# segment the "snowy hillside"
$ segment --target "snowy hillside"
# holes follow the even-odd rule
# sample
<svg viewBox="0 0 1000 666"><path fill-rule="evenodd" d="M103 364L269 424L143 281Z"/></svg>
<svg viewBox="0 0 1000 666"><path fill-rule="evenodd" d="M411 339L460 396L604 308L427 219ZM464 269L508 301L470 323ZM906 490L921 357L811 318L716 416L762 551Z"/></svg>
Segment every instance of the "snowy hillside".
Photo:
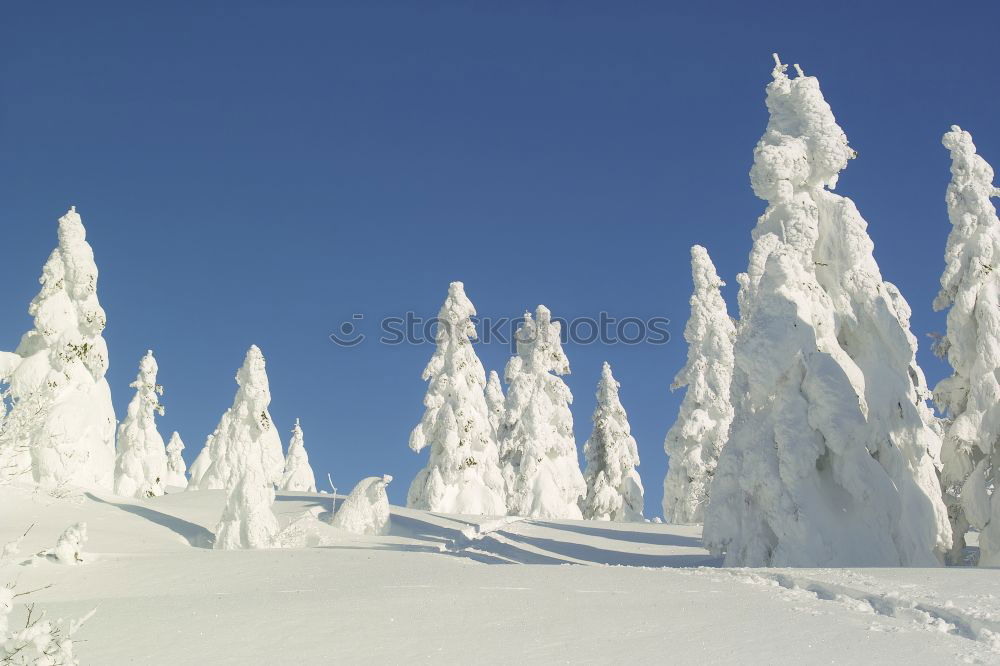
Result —
<svg viewBox="0 0 1000 666"><path fill-rule="evenodd" d="M567 521L467 518L394 507L387 536L360 537L341 532L325 523L331 496L280 492L275 507L288 549L212 551L212 531L225 503L225 491L178 492L140 502L83 491L60 499L27 487L0 487L0 543L15 539L32 523L16 566L9 568L20 592L53 585L19 599L11 623L23 622L26 601L56 617L79 617L96 606L97 614L77 633L77 655L85 665L228 663L295 664L344 662L609 663L613 662L832 663L1000 663L1000 579L993 571L976 569L721 569L700 545L700 527ZM68 524L84 521L89 535L80 566L68 566L30 555L51 547Z"/></svg>

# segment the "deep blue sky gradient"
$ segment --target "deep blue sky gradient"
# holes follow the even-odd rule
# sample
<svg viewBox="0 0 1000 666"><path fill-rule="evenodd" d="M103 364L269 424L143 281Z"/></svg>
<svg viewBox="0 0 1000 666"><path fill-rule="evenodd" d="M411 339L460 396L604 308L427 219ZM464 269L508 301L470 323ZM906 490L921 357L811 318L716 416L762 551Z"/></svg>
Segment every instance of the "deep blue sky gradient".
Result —
<svg viewBox="0 0 1000 666"><path fill-rule="evenodd" d="M6 6L0 26L0 186L4 287L0 294L0 348L12 349L31 322L26 313L43 262L55 243L55 221L71 203L82 213L101 273L98 294L108 314L112 389L119 417L124 413L139 358L150 347L158 358L167 414L158 420L164 436L178 428L192 458L233 398L235 373L249 344L258 343L266 354L273 398L271 409L285 442L295 417L300 417L317 477L331 472L342 489L369 474L393 473L392 500L402 503L410 480L425 460L407 449L407 435L422 413L420 372L433 350L430 345L336 347L326 336L355 313L365 314L362 330L372 336L382 316L435 315L451 280L462 279L481 316L515 316L543 302L558 316L669 317L674 340L665 346L568 345L578 446L588 437L601 360L612 362L640 449L648 515L659 515L666 461L661 444L682 396L667 390L687 351L681 337L688 310L690 244L705 244L729 285L724 294L735 309L735 274L745 269L752 227L765 206L750 191L747 172L767 118L763 98L774 50L816 76L859 156L842 176L838 191L854 199L869 225L884 276L898 285L912 306L921 362L932 383L948 370L929 353L927 332L944 330L943 315L931 312L949 226L943 201L949 162L939 136L956 122L972 132L982 155L999 166L997 3L695 3L578 1L485 3L25 2ZM486 367L502 370L509 349L497 343L477 349Z"/></svg>

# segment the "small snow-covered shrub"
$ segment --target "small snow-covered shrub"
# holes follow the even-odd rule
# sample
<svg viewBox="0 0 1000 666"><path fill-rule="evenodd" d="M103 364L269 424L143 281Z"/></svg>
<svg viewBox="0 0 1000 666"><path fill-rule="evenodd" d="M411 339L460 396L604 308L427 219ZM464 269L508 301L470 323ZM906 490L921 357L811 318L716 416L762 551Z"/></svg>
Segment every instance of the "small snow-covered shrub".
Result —
<svg viewBox="0 0 1000 666"><path fill-rule="evenodd" d="M70 526L64 531L57 541L56 545L49 554L58 562L68 565L75 565L83 562L83 547L88 538L86 523L81 522Z"/></svg>
<svg viewBox="0 0 1000 666"><path fill-rule="evenodd" d="M390 475L379 477L369 477L361 481L344 501L330 523L334 526L356 534L367 535L382 535L388 533L390 522L389 504L385 489L386 485L393 479Z"/></svg>

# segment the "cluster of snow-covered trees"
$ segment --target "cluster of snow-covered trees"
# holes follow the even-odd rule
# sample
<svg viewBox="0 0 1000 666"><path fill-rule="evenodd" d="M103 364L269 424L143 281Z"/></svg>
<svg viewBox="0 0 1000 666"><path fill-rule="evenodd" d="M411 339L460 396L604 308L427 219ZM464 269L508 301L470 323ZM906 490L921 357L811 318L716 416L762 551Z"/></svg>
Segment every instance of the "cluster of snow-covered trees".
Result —
<svg viewBox="0 0 1000 666"><path fill-rule="evenodd" d="M598 388L593 434L586 444L587 476L581 474L570 406L573 396L560 375L569 374L569 363L560 341L560 327L543 304L537 307L534 317L528 311L516 335L516 352L504 370L508 390L505 397L496 371L487 376L471 342L477 337L472 318L477 313L460 282L452 282L437 320L436 349L422 376L428 382L423 418L410 435L410 447L417 453L429 447L428 462L411 483L407 506L439 512L485 515L514 515L549 518L585 518L623 521L642 520L643 490L637 471L638 454L610 367L606 363Z"/></svg>

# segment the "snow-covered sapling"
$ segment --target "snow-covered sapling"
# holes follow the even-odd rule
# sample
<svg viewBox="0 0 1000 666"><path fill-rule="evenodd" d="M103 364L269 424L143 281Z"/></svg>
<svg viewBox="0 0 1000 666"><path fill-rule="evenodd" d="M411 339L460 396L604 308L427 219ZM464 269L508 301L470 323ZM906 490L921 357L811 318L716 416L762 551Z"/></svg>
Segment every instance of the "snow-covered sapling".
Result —
<svg viewBox="0 0 1000 666"><path fill-rule="evenodd" d="M186 473L186 464L182 456L182 451L185 449L184 444L178 432L174 431L171 436L166 448L167 458L167 464L166 485L181 488L186 488L188 484Z"/></svg>
<svg viewBox="0 0 1000 666"><path fill-rule="evenodd" d="M643 488L637 468L640 463L635 439L631 435L627 415L619 399L620 384L614 378L609 364L604 362L596 394L597 402L593 416L594 430L584 447L586 466L584 475L587 485L587 494L582 504L582 511L584 519L626 522L643 522Z"/></svg>
<svg viewBox="0 0 1000 666"><path fill-rule="evenodd" d="M12 404L0 440L0 449L18 446L28 449L34 481L48 487L59 487L69 484L112 489L115 463L115 416L109 387L105 377L108 366L108 349L102 334L107 321L97 297L98 270L79 214L72 207L59 221L58 244L45 263L40 280L42 287L29 306L28 312L34 319L34 328L23 336L15 352L22 360L13 368L5 361L4 377L9 383L9 399ZM0 451L0 463L4 457L10 457Z"/></svg>
<svg viewBox="0 0 1000 666"><path fill-rule="evenodd" d="M664 447L669 459L668 471L664 481L663 511L667 522L679 524L701 523L708 502L710 485L723 446L727 440L733 416L730 392L734 361L733 350L735 328L719 289L726 284L720 279L706 249L696 244L691 250L692 275L694 287L690 302L691 313L684 330L688 351L686 366L675 376L671 391L686 386L686 392L676 420L666 436Z"/></svg>
<svg viewBox="0 0 1000 666"><path fill-rule="evenodd" d="M158 367L151 350L141 359L137 379L129 386L137 390L128 406L127 415L118 427L117 454L115 468L115 493L126 497L145 498L163 495L167 474L167 456L162 438L156 428L155 415L165 413L158 397L163 393L162 387L156 383Z"/></svg>
<svg viewBox="0 0 1000 666"><path fill-rule="evenodd" d="M310 465L304 443L303 433L298 419L296 419L285 460L283 476L279 488L284 491L298 491L316 493L316 486L314 473Z"/></svg>
<svg viewBox="0 0 1000 666"><path fill-rule="evenodd" d="M503 480L500 470L497 443L491 426L485 395L486 379L483 367L472 345L477 333L471 319L477 313L460 282L452 282L437 320L436 350L423 372L422 378L430 383L424 400L425 410L422 420L412 431L408 445L415 453L430 448L427 465L415 477L409 489L407 503L409 507L447 513L487 515L503 515L506 510Z"/></svg>
<svg viewBox="0 0 1000 666"><path fill-rule="evenodd" d="M710 550L735 566L929 566L938 565L951 540L951 532L934 465L941 446L923 375L915 360L916 340L909 328L910 308L895 286L883 280L873 254L873 243L853 202L832 192L840 172L855 155L822 94L816 78L800 74L792 80L776 56L773 80L767 87L768 128L756 147L750 176L755 194L769 203L755 228L747 273L741 275L732 395L734 415L730 436L719 457L705 517L704 540Z"/></svg>
<svg viewBox="0 0 1000 666"><path fill-rule="evenodd" d="M392 480L392 476L387 475L380 477L368 477L359 482L342 504L330 522L333 526L355 534L364 535L383 535L388 533L390 528L390 512L388 499L385 488Z"/></svg>
<svg viewBox="0 0 1000 666"><path fill-rule="evenodd" d="M568 387L558 375L570 374L569 362L562 349L560 338L560 323L551 321L551 314L545 306L538 305L534 319L526 311L523 324L516 333L517 354L508 363L505 372L508 389L501 427L501 459L508 490L508 510L511 515L547 518L581 519L579 503L586 492L586 484L580 470L570 407L572 395Z"/></svg>
<svg viewBox="0 0 1000 666"><path fill-rule="evenodd" d="M86 523L81 522L69 526L60 536L50 554L56 561L68 565L75 565L83 562L83 547L88 538Z"/></svg>
<svg viewBox="0 0 1000 666"><path fill-rule="evenodd" d="M222 516L215 530L214 548L224 550L269 548L275 546L275 537L278 532L278 524L272 508L275 498L274 485L258 465L249 465L244 467L238 482L228 491L226 505Z"/></svg>
<svg viewBox="0 0 1000 666"><path fill-rule="evenodd" d="M977 153L970 134L954 125L943 137L943 145L952 153L951 180L945 197L952 226L945 254L946 267L940 281L942 287L934 303L935 310L948 309L947 332L937 347L953 367L953 374L936 385L933 398L948 417L941 455L942 467L941 478L953 530L953 541L948 560L960 564L969 524L979 529L980 565L1000 566L1000 475L1000 459L997 446L1000 441L1000 269L1000 220L990 198L1000 197L1000 189L993 185L994 171Z"/></svg>

